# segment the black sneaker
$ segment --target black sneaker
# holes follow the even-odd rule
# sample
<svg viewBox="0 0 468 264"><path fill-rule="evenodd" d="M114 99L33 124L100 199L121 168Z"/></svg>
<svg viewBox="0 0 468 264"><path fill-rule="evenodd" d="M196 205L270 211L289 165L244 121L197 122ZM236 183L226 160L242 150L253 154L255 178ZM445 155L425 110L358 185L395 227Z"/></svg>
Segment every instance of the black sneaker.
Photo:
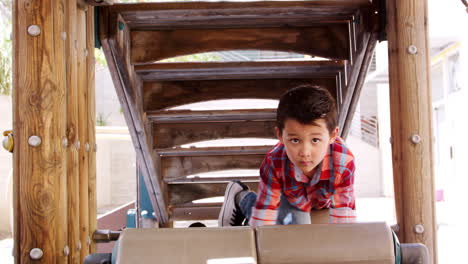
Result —
<svg viewBox="0 0 468 264"><path fill-rule="evenodd" d="M235 201L236 194L249 189L246 185L239 181L232 181L227 185L224 197L224 202L222 206L218 220L218 224L220 227L225 226L239 226L243 225L246 219L245 218Z"/></svg>

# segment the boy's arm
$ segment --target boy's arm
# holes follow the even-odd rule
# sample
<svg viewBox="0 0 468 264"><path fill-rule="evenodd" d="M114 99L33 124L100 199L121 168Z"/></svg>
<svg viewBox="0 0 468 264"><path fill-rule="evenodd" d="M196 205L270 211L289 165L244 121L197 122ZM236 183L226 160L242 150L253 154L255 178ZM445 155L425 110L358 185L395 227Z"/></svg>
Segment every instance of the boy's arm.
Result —
<svg viewBox="0 0 468 264"><path fill-rule="evenodd" d="M260 171L260 181L258 186L257 199L255 205L252 209L252 214L249 223L250 226L275 225L277 220L278 212L278 208L280 203L281 191L281 185L277 176L275 173L274 167L270 158L266 156L261 166Z"/></svg>
<svg viewBox="0 0 468 264"><path fill-rule="evenodd" d="M347 163L343 172L340 176L335 178L335 191L332 198L332 203L333 207L329 210L330 215L329 219L330 223L354 223L356 220L355 204L354 185L354 174L355 168L353 159Z"/></svg>

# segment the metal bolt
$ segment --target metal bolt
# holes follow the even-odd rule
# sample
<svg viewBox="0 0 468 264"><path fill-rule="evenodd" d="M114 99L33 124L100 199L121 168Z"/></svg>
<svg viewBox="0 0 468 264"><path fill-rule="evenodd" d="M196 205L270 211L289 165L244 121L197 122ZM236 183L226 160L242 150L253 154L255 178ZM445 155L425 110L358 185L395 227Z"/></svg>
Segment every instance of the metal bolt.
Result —
<svg viewBox="0 0 468 264"><path fill-rule="evenodd" d="M65 137L63 137L62 142L63 147L66 147L64 148L68 147L68 139Z"/></svg>
<svg viewBox="0 0 468 264"><path fill-rule="evenodd" d="M75 143L75 147L78 149L80 149L80 142L78 139Z"/></svg>
<svg viewBox="0 0 468 264"><path fill-rule="evenodd" d="M98 146L96 142L94 145L94 152L97 152Z"/></svg>
<svg viewBox="0 0 468 264"><path fill-rule="evenodd" d="M67 33L66 32L62 32L61 35L62 40L66 40L67 38Z"/></svg>
<svg viewBox="0 0 468 264"><path fill-rule="evenodd" d="M90 237L88 235L87 240L87 244L88 246L92 244L90 243L92 242Z"/></svg>
<svg viewBox="0 0 468 264"><path fill-rule="evenodd" d="M63 251L65 256L68 256L70 254L70 250L68 245L65 246Z"/></svg>
<svg viewBox="0 0 468 264"><path fill-rule="evenodd" d="M85 151L88 152L89 152L90 148L90 147L89 143L85 143Z"/></svg>
<svg viewBox="0 0 468 264"><path fill-rule="evenodd" d="M411 139L412 143L417 144L421 142L421 137L419 135L415 134L411 136Z"/></svg>
<svg viewBox="0 0 468 264"><path fill-rule="evenodd" d="M35 136L30 136L28 140L29 145L34 147L38 147L41 143L41 138L38 136L37 136L33 135Z"/></svg>
<svg viewBox="0 0 468 264"><path fill-rule="evenodd" d="M416 46L412 45L410 45L407 50L409 54L413 54L411 55L417 54L418 50Z"/></svg>
<svg viewBox="0 0 468 264"><path fill-rule="evenodd" d="M28 34L31 36L37 36L41 34L41 28L37 25L30 25L27 29Z"/></svg>
<svg viewBox="0 0 468 264"><path fill-rule="evenodd" d="M424 231L425 230L423 225L419 224L418 224L414 226L414 232L420 234L422 234Z"/></svg>
<svg viewBox="0 0 468 264"><path fill-rule="evenodd" d="M88 51L87 49L84 49L84 56L87 57L89 52Z"/></svg>
<svg viewBox="0 0 468 264"><path fill-rule="evenodd" d="M78 251L81 250L82 247L81 242L82 241L78 241L77 244L77 249Z"/></svg>
<svg viewBox="0 0 468 264"><path fill-rule="evenodd" d="M31 248L30 254L30 258L34 260L38 260L42 258L43 254L43 251L39 248L33 248L32 250Z"/></svg>

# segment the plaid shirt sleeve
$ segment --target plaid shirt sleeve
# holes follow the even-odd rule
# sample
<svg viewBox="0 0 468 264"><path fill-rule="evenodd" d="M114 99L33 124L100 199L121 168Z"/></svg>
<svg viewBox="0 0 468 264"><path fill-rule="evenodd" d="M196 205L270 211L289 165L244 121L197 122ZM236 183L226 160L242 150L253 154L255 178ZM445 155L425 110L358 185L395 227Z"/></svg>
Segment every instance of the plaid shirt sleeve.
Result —
<svg viewBox="0 0 468 264"><path fill-rule="evenodd" d="M355 168L354 161L352 158L344 167L341 173L338 173L335 178L335 190L332 197L332 206L329 210L330 217L329 220L330 223L352 223L356 221L355 201L354 188L354 174Z"/></svg>
<svg viewBox="0 0 468 264"><path fill-rule="evenodd" d="M277 175L275 169L271 156L267 155L264 160L260 168L260 181L258 186L257 199L255 205L252 209L252 214L249 223L250 226L275 225L277 220L279 204L280 204L281 190L281 185Z"/></svg>

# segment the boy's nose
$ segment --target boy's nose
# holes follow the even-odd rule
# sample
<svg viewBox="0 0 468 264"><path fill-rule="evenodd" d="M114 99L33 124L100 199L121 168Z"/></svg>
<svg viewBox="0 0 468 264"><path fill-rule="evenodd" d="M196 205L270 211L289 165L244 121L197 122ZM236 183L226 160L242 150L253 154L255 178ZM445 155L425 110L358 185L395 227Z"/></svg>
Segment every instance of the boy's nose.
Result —
<svg viewBox="0 0 468 264"><path fill-rule="evenodd" d="M299 153L300 156L303 157L307 157L311 156L311 147L306 145L303 145Z"/></svg>

